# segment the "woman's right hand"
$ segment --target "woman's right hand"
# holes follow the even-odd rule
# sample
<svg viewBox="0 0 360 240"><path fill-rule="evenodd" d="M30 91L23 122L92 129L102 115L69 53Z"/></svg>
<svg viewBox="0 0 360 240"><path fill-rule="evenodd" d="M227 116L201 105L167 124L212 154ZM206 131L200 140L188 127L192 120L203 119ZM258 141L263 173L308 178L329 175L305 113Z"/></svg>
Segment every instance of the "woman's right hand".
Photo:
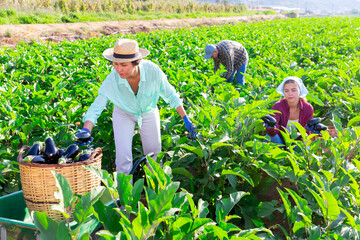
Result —
<svg viewBox="0 0 360 240"><path fill-rule="evenodd" d="M77 131L76 135L75 133L76 141L75 143L80 145L81 146L89 145L93 140L93 138L89 129L85 128L82 129Z"/></svg>
<svg viewBox="0 0 360 240"><path fill-rule="evenodd" d="M190 135L190 139L194 140L197 136L197 134L195 130L196 126L191 122L187 115L186 114L183 118L185 125L186 128L190 134L188 135Z"/></svg>

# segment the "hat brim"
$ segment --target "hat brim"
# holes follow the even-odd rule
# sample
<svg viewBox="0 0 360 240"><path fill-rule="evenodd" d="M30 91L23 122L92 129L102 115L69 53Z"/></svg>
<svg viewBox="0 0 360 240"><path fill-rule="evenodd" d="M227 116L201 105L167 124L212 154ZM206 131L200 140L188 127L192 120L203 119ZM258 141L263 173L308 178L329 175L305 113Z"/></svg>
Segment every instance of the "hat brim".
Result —
<svg viewBox="0 0 360 240"><path fill-rule="evenodd" d="M213 54L205 54L204 57L206 59L210 59L212 55Z"/></svg>
<svg viewBox="0 0 360 240"><path fill-rule="evenodd" d="M150 53L151 52L145 49L139 49L139 54L137 57L131 58L116 58L112 55L114 55L114 48L108 48L110 49L106 49L103 53L103 57L110 61L115 62L131 62L136 60L141 59L149 55Z"/></svg>

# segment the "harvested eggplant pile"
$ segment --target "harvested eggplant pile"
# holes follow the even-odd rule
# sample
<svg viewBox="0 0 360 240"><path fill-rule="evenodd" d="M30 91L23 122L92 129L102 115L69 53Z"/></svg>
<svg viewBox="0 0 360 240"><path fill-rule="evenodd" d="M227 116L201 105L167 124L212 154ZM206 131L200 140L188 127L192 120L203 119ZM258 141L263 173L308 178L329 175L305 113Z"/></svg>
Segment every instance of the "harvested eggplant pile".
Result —
<svg viewBox="0 0 360 240"><path fill-rule="evenodd" d="M89 146L85 149L81 149L77 144L72 144L67 147L66 150L57 147L52 138L50 137L45 139L44 145L42 142L36 142L28 151L23 159L24 162L38 163L45 164L63 164L84 161L90 158L91 155L95 149L94 145Z"/></svg>

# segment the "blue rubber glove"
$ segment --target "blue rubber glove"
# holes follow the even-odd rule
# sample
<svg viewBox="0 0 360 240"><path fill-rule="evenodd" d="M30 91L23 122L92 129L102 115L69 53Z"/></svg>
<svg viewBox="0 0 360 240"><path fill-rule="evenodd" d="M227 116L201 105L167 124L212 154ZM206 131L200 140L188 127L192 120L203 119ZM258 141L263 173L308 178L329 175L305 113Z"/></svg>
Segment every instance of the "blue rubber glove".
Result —
<svg viewBox="0 0 360 240"><path fill-rule="evenodd" d="M88 134L90 135L91 133L89 129L85 128L82 129L77 131L77 135L76 133L75 136L78 140L79 138L79 134L81 137L81 134ZM91 137L88 141L84 142L82 142L76 141L75 144L77 144L81 146L85 146L90 144L93 140L93 137L89 136Z"/></svg>
<svg viewBox="0 0 360 240"><path fill-rule="evenodd" d="M306 127L306 129L312 133L316 134L320 134L320 132L319 131L315 131L314 128L315 125L312 125L310 128L307 124Z"/></svg>
<svg viewBox="0 0 360 240"><path fill-rule="evenodd" d="M196 127L189 119L187 115L186 114L183 118L184 122L185 122L185 126L187 130L190 134L189 135L192 140L196 138L197 136L196 130L195 132Z"/></svg>
<svg viewBox="0 0 360 240"><path fill-rule="evenodd" d="M264 126L266 129L269 128L274 128L274 127L267 125L269 124L264 122Z"/></svg>

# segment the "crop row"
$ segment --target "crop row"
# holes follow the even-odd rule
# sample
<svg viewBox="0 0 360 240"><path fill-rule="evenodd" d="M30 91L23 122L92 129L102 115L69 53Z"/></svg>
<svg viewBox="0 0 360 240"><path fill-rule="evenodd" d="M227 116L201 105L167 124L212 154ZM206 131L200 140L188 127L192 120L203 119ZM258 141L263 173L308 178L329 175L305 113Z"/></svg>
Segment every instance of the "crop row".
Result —
<svg viewBox="0 0 360 240"><path fill-rule="evenodd" d="M137 40L142 47L151 51L149 58L160 66L168 76L170 81L181 94L190 116L198 127L199 141L190 141L185 137L182 120L161 100L159 104L160 110L163 151L160 155L164 161L170 160L175 182L180 180L180 186L188 190L196 201L201 198L209 203L210 217L215 218L215 201L238 191L250 192L234 208L234 213L242 217L233 223L244 229L272 226L267 219L273 219L278 209L289 221L283 226L289 236L314 236L318 229L325 229L324 237L337 234L345 238L356 236L358 226L354 219L360 216L359 200L359 147L360 131L358 126L360 106L359 34L360 18L316 18L280 20L247 24L243 23L231 25L146 33L125 36ZM63 146L69 145L76 126L95 97L102 81L111 70L111 66L101 55L103 50L113 46L116 39L123 36L118 35L74 42L21 44L14 49L0 49L0 77L1 81L0 108L0 150L4 165L15 159L18 148L23 145L30 145L51 135L56 142ZM285 151L264 142L264 129L260 119L280 96L274 91L283 78L292 75L301 77L309 90L308 100L314 107L314 115L320 117L331 111L332 117L326 124L336 126L339 138L332 138L327 134L314 142L304 136L304 143L299 143L298 151ZM245 85L240 93L218 75L212 75L212 62L202 59L204 46L224 39L240 41L248 49L250 60ZM112 171L115 154L111 120L112 104L108 104L93 131L95 145L104 149L103 168ZM269 200L260 196L276 182L280 183L289 182L295 185L294 190L288 191L283 188ZM134 159L142 156L140 136L137 131L134 136ZM319 202L319 196L332 201L334 211L330 211ZM289 206L288 198L296 201L293 210Z"/></svg>

